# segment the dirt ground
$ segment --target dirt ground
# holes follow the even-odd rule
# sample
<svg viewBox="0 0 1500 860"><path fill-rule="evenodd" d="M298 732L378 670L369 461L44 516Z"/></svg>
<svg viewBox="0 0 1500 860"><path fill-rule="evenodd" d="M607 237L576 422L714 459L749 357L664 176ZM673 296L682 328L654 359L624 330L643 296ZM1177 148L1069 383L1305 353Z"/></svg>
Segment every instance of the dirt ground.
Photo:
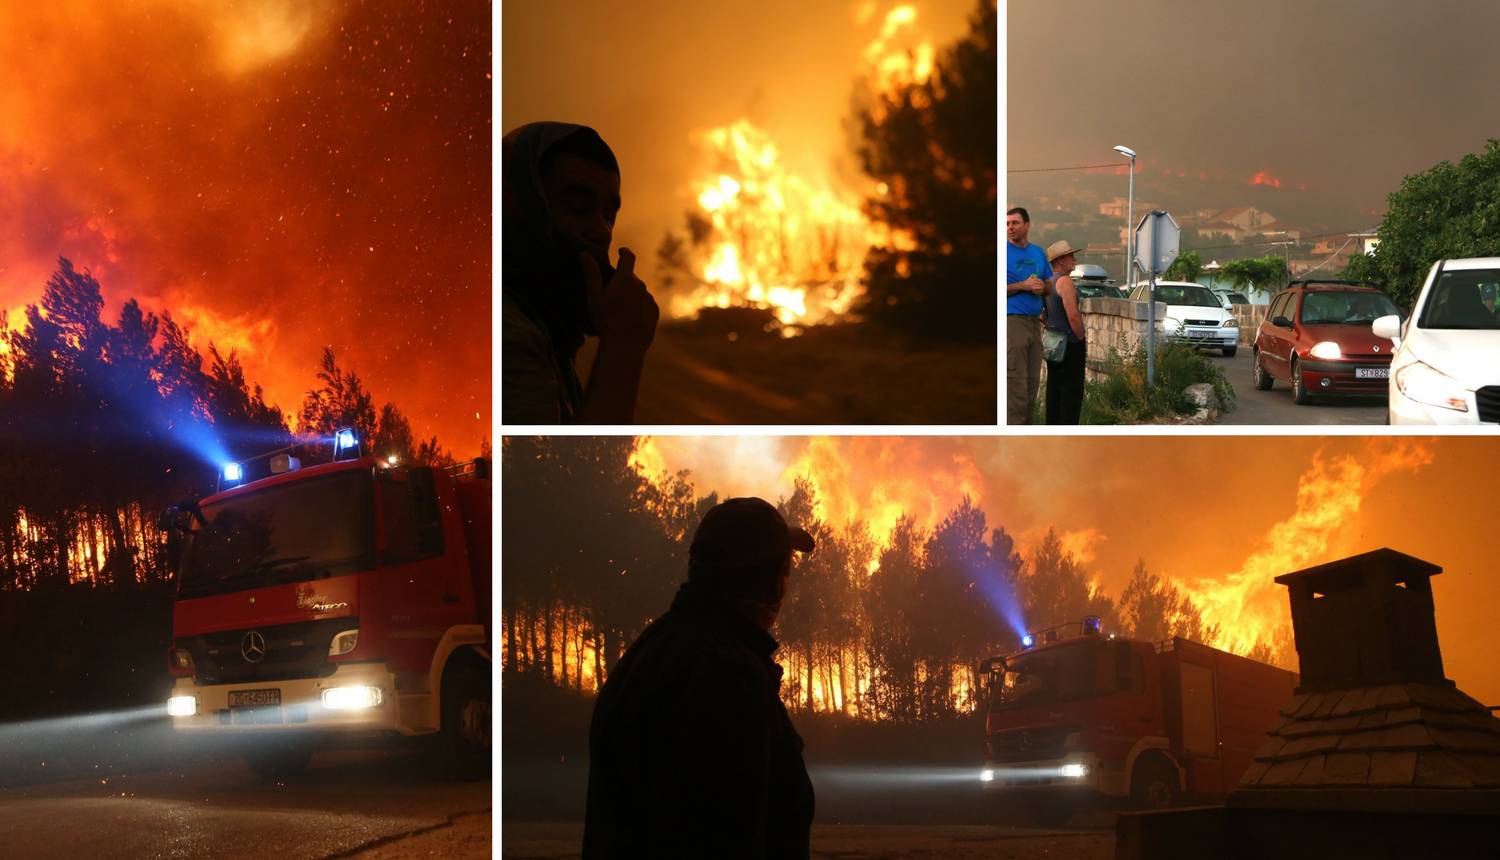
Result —
<svg viewBox="0 0 1500 860"><path fill-rule="evenodd" d="M998 351L994 345L920 344L866 325L817 326L792 339L759 332L741 333L697 325L679 323L662 325L647 359L636 417L638 423L669 424L995 424ZM580 354L580 371L591 366L591 356Z"/></svg>
<svg viewBox="0 0 1500 860"><path fill-rule="evenodd" d="M867 825L830 824L813 826L812 857L830 860L1022 860L1110 860L1114 855L1114 833L1108 830L1045 831L1032 829L971 825ZM565 860L579 857L582 824L549 822L502 822L500 833L500 856L517 860ZM427 855L399 855L407 858Z"/></svg>

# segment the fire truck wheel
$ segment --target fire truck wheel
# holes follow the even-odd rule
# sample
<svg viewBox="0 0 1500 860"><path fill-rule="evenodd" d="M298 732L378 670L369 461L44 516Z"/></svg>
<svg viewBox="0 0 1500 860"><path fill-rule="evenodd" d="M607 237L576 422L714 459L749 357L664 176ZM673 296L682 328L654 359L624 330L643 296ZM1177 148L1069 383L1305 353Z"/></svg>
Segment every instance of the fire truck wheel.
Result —
<svg viewBox="0 0 1500 860"><path fill-rule="evenodd" d="M294 741L273 746L256 746L246 750L244 756L246 763L257 775L268 780L278 780L297 776L304 772L309 764L314 751L314 745L308 742Z"/></svg>
<svg viewBox="0 0 1500 860"><path fill-rule="evenodd" d="M1177 804L1179 791L1175 769L1162 760L1155 758L1145 758L1136 765L1131 782L1131 795L1135 808L1149 810L1167 809Z"/></svg>
<svg viewBox="0 0 1500 860"><path fill-rule="evenodd" d="M459 663L449 667L444 673L442 695L442 740L446 767L450 774L459 779L482 779L489 775L491 767L491 683L489 674L468 663Z"/></svg>

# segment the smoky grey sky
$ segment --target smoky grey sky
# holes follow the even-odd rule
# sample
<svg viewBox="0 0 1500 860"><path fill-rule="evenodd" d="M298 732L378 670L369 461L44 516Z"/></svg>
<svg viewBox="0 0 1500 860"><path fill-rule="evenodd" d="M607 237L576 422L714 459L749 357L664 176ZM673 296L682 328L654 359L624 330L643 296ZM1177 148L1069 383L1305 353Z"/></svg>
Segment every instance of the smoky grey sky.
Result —
<svg viewBox="0 0 1500 860"><path fill-rule="evenodd" d="M1120 143L1138 151L1136 199L1195 209L1255 204L1298 228L1348 229L1373 225L1403 177L1481 149L1488 138L1500 136L1495 94L1500 78L1500 3L1487 0L1266 0L1260 2L1157 0L1115 3L1098 0L1012 0L1008 5L1008 170L1122 162L1110 149ZM1104 171L1091 174L1011 174L1008 197L1014 204L1064 183L1123 196L1126 182ZM1250 184L1257 173L1281 186Z"/></svg>

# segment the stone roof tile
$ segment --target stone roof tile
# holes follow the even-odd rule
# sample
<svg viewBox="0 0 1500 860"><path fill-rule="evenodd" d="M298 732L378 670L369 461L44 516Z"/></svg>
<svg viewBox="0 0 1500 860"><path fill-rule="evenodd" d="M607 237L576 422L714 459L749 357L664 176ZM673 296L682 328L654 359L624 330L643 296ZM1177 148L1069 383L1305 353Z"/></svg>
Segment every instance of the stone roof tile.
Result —
<svg viewBox="0 0 1500 860"><path fill-rule="evenodd" d="M1415 773L1414 784L1418 787L1462 788L1474 786L1474 776L1452 754L1441 750L1428 750L1419 753Z"/></svg>
<svg viewBox="0 0 1500 860"><path fill-rule="evenodd" d="M1368 776L1371 764L1371 754L1366 752L1340 752L1327 754L1324 766L1325 784L1364 784Z"/></svg>
<svg viewBox="0 0 1500 860"><path fill-rule="evenodd" d="M1368 783L1373 786L1410 786L1414 778L1418 753L1411 751L1378 751L1372 754Z"/></svg>
<svg viewBox="0 0 1500 860"><path fill-rule="evenodd" d="M1289 717L1293 716L1305 703L1310 698L1310 694L1295 694L1284 703L1279 710L1282 716Z"/></svg>
<svg viewBox="0 0 1500 860"><path fill-rule="evenodd" d="M1289 742L1278 753L1278 758L1284 758L1328 751L1339 748L1340 744L1340 735L1321 734L1297 739Z"/></svg>
<svg viewBox="0 0 1500 860"><path fill-rule="evenodd" d="M1261 778L1258 784L1262 786L1289 785L1294 784L1298 776L1305 767L1309 760L1304 758L1277 762L1271 766Z"/></svg>
<svg viewBox="0 0 1500 860"><path fill-rule="evenodd" d="M1389 708L1407 704L1412 701L1409 692L1400 685L1392 684L1377 688L1377 694L1373 706Z"/></svg>
<svg viewBox="0 0 1500 860"><path fill-rule="evenodd" d="M1319 786L1324 784L1326 780L1325 770L1326 762L1326 755L1320 754L1309 757L1306 761L1306 765L1296 777L1293 784L1300 786Z"/></svg>
<svg viewBox="0 0 1500 860"><path fill-rule="evenodd" d="M1339 701L1332 711L1332 715L1338 717L1347 715L1354 712L1359 704L1363 700L1364 692L1362 689L1354 689L1348 691L1341 696Z"/></svg>

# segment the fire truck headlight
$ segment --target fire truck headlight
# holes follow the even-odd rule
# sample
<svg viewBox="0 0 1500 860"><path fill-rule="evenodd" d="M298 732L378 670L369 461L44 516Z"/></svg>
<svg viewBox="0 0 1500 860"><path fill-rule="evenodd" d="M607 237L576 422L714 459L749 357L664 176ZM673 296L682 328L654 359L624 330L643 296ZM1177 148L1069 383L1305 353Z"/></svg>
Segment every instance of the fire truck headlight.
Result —
<svg viewBox="0 0 1500 860"><path fill-rule="evenodd" d="M321 699L324 707L333 710L356 710L380 706L382 700L382 688L371 686L346 686L327 689L322 692Z"/></svg>
<svg viewBox="0 0 1500 860"><path fill-rule="evenodd" d="M1089 775L1089 768L1086 764L1072 763L1062 765L1058 769L1058 775L1065 778L1080 779Z"/></svg>
<svg viewBox="0 0 1500 860"><path fill-rule="evenodd" d="M352 652L358 644L358 628L340 632L333 637L328 652L328 656L340 656Z"/></svg>
<svg viewBox="0 0 1500 860"><path fill-rule="evenodd" d="M192 696L173 696L168 699L167 704L168 715L174 717L190 717L196 715L196 698Z"/></svg>
<svg viewBox="0 0 1500 860"><path fill-rule="evenodd" d="M238 483L243 477L243 467L240 463L234 462L230 462L223 465L223 478L226 483Z"/></svg>
<svg viewBox="0 0 1500 860"><path fill-rule="evenodd" d="M1030 648L1034 646L1035 640L1031 634L1027 634L1022 637L1021 643L1023 648Z"/></svg>
<svg viewBox="0 0 1500 860"><path fill-rule="evenodd" d="M988 768L981 770L980 778L982 782L992 782L995 778L995 770Z"/></svg>

